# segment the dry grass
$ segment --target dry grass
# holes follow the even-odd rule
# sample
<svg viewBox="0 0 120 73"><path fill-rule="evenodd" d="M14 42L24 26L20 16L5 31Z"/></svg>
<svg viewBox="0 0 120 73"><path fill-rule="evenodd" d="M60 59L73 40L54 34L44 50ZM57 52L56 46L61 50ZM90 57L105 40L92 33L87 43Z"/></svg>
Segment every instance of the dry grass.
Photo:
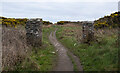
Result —
<svg viewBox="0 0 120 73"><path fill-rule="evenodd" d="M99 42L100 40L101 42L103 38L108 37L113 37L113 38L118 36L118 29L114 28L112 29L101 29L95 30L94 37L95 35L95 39Z"/></svg>
<svg viewBox="0 0 120 73"><path fill-rule="evenodd" d="M67 23L64 25L60 25L58 26L70 27L77 27L78 25L78 27L82 25L71 23Z"/></svg>
<svg viewBox="0 0 120 73"><path fill-rule="evenodd" d="M49 28L53 25L42 25L43 28Z"/></svg>
<svg viewBox="0 0 120 73"><path fill-rule="evenodd" d="M95 36L101 36L101 37L105 35L110 36L115 34L116 36L118 33L118 29L114 28L112 29L101 29L95 30Z"/></svg>
<svg viewBox="0 0 120 73"><path fill-rule="evenodd" d="M14 67L18 65L17 64L21 63L24 58L25 58L26 54L28 51L28 47L26 43L26 36L25 29L21 28L6 27L3 27L2 34L2 62L3 70L14 70Z"/></svg>

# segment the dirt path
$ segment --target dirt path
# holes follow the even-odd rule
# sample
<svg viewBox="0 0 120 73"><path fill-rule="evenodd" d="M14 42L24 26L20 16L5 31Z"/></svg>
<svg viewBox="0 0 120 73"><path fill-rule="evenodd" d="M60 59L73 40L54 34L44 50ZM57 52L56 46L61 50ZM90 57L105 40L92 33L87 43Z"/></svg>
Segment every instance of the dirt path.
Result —
<svg viewBox="0 0 120 73"><path fill-rule="evenodd" d="M74 71L73 65L71 60L68 55L69 54L72 58L72 60L73 58L77 66L78 70L79 71L83 71L82 67L80 63L79 59L70 52L66 49L68 48L65 48L58 40L57 42L56 36L56 32L57 28L53 33L52 31L49 37L49 38L51 42L54 46L55 47L58 54L58 58L57 65L54 70L55 71Z"/></svg>

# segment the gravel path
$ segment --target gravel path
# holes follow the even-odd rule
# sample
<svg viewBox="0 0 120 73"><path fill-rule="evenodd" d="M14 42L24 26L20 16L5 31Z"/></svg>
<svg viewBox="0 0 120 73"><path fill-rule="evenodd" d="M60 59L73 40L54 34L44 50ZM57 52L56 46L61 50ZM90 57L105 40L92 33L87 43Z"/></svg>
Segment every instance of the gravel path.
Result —
<svg viewBox="0 0 120 73"><path fill-rule="evenodd" d="M53 33L52 31L49 37L49 39L56 49L56 50L58 54L57 64L55 68L54 67L54 71L74 71L72 62L68 55L69 54L72 58L72 60L73 58L77 66L78 70L79 71L83 71L81 64L78 58L69 51L68 52L67 48L64 47L56 38L56 34L57 28Z"/></svg>

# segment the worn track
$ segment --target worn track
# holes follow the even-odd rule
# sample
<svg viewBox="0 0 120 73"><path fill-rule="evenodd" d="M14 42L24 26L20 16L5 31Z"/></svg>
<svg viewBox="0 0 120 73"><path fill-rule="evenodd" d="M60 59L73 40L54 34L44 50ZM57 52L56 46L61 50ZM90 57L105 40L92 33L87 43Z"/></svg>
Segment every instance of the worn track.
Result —
<svg viewBox="0 0 120 73"><path fill-rule="evenodd" d="M49 39L56 49L56 50L58 54L57 64L55 68L54 67L54 71L74 71L72 62L68 55L69 54L72 58L72 60L73 58L75 63L76 63L78 70L79 71L83 71L83 69L79 60L80 59L76 57L78 56L76 56L69 51L68 50L68 49L63 46L56 38L56 34L57 28L53 33L52 31L49 37Z"/></svg>

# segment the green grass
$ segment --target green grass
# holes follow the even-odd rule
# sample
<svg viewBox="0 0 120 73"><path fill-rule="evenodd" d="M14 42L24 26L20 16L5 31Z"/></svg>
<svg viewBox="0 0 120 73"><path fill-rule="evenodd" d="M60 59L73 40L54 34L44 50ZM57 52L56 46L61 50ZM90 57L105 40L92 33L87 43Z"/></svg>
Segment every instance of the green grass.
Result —
<svg viewBox="0 0 120 73"><path fill-rule="evenodd" d="M48 36L49 36L50 32L54 30L54 27L49 27L51 28L43 28L42 33L43 31L43 35L42 46L39 48L33 48L31 53L23 62L23 63L16 67L16 70L19 71L48 71L52 70L52 69L56 63L56 58L57 54L55 53L51 53L54 52L55 52L54 46L50 43Z"/></svg>
<svg viewBox="0 0 120 73"><path fill-rule="evenodd" d="M74 35L72 36L67 36L63 34L75 34L77 33L75 32L65 32L65 30L71 30L69 29L74 30L78 28L74 27L62 27L58 26L59 29L58 30L56 33L56 35L59 41L65 46L72 52L77 56L79 57L81 62L83 66L84 71L113 71L118 69L118 49L116 45L116 41L117 37L116 34L111 36L104 35L106 36L102 37L102 41L99 42L101 43L98 43L92 42L92 45L82 44L78 43L78 42L75 37Z"/></svg>

